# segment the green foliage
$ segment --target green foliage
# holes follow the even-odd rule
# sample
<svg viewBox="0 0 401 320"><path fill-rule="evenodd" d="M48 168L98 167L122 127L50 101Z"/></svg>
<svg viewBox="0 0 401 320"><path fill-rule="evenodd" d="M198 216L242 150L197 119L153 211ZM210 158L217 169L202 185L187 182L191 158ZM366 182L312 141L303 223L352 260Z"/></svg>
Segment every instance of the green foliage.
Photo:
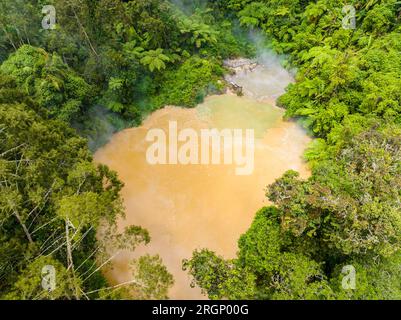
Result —
<svg viewBox="0 0 401 320"><path fill-rule="evenodd" d="M156 50L151 50L146 52L143 54L143 58L140 60L142 64L148 67L151 72L156 71L154 70L160 71L166 68L166 66L165 62L169 62L170 58L164 54L163 53L163 49L160 48Z"/></svg>
<svg viewBox="0 0 401 320"><path fill-rule="evenodd" d="M331 297L332 293L326 280L320 264L301 254L288 252L286 248L287 239L285 233L281 231L280 224L278 219L279 211L272 207L259 210L250 229L239 239L239 247L238 260L226 261L222 258L207 250L195 251L191 260L184 262L184 266L189 269L189 273L193 276L194 282L206 291L210 298L249 299L322 299Z"/></svg>
<svg viewBox="0 0 401 320"><path fill-rule="evenodd" d="M198 285L213 299L395 299L401 297L399 280L401 222L400 201L401 50L400 3L396 0L352 1L357 13L355 31L342 28L344 1L330 0L307 1L301 0L185 0L172 2L164 0L47 0L58 9L56 30L41 30L41 0L3 0L0 4L0 171L0 297L10 299L78 299L87 295L91 298L118 299L133 297L140 299L165 299L173 280L158 256L143 256L132 263L134 281L124 286L110 287L96 266L107 264L109 251L131 250L150 241L149 232L137 226L128 227L123 233L116 233L114 221L124 213L119 193L123 185L108 167L94 165L85 140L65 123L73 124L81 134L91 137L91 147L95 148L117 129L138 124L146 113L168 104L191 107L201 102L205 95L223 90L221 65L224 58L253 54L255 50L238 30L234 15L243 27L262 30L277 53L288 54L290 63L298 70L296 81L277 102L286 109L286 117L299 117L316 139L305 154L314 172L308 180L301 180L296 172L289 171L269 187L266 194L273 205L258 212L251 227L239 240L239 251L236 259L227 260L206 249L197 251L183 264ZM41 269L44 264L54 265L61 285L52 293L40 291ZM348 292L341 287L342 266L354 265L357 272L357 288ZM95 238L98 230L104 232L105 244Z"/></svg>
<svg viewBox="0 0 401 320"><path fill-rule="evenodd" d="M184 62L177 70L172 70L166 73L163 77L163 84L160 90L160 94L154 98L153 104L157 106L168 105L172 105L192 107L200 103L208 93L217 92L222 89L222 84L219 79L223 73L222 69L216 62L196 57L192 57Z"/></svg>
<svg viewBox="0 0 401 320"><path fill-rule="evenodd" d="M231 5L235 7L243 24L250 24L262 28L272 39L273 45L278 52L290 53L292 62L299 67L296 83L290 86L286 94L279 98L279 104L287 109L287 117L303 117L307 126L319 137L326 137L334 127L349 115L359 113L367 116L374 115L389 121L399 121L401 101L399 95L401 86L399 75L401 71L399 55L400 33L396 28L399 24L396 1L383 1L383 3L367 3L360 1L354 2L357 12L357 30L346 30L342 28L341 22L344 16L341 3L329 0L307 3L299 1L290 6L285 1L269 1L268 7L264 1L257 2L231 1Z"/></svg>
<svg viewBox="0 0 401 320"><path fill-rule="evenodd" d="M94 127L87 120L89 111L95 101L112 112L121 115L127 125L135 125L141 122L143 115L169 101L191 106L200 101L208 86L215 86L215 78L221 77L221 71L203 69L206 73L203 78L193 70L185 69L192 72L191 78L200 80L188 80L186 96L179 102L173 93L172 100L167 97L167 87L174 84L172 74L181 68L189 58L199 56L206 61L213 60L212 64L221 65L222 59L233 55L248 54L250 47L236 28L222 13L225 2L205 1L197 4L190 2L180 8L165 0L146 0L125 1L117 0L85 1L71 0L66 3L61 0L49 0L47 4L54 5L57 11L57 25L55 30L41 30L41 0L17 1L17 6L13 8L14 1L4 0L0 12L9 12L3 23L4 40L0 41L0 45L10 53L27 44L42 48L49 53L39 52L32 54L25 49L8 69L20 69L21 64L29 66L17 80L24 85L54 114L64 120L73 120L74 126ZM201 86L197 92L190 92L196 81ZM185 76L180 73L180 81L186 82ZM153 104L154 96L162 97ZM20 35L17 30L24 30L24 36ZM97 132L102 128L94 128ZM0 58L6 59L7 54ZM205 83L207 78L211 83Z"/></svg>
<svg viewBox="0 0 401 320"><path fill-rule="evenodd" d="M314 176L305 182L300 182L295 174L289 173L274 183L270 188L268 194L269 199L278 205L285 215L286 227L298 236L302 234L306 241L318 235L324 240L324 244L320 248L321 252L331 252L339 250L342 255L357 254L390 256L398 251L401 244L399 236L401 225L401 213L399 204L401 180L400 155L400 129L391 127L380 130L376 127L354 137L336 154L331 158L314 167Z"/></svg>
<svg viewBox="0 0 401 320"><path fill-rule="evenodd" d="M401 185L401 129L394 125L380 125L376 122L370 129L358 129L359 133L344 134L341 143L334 147L328 147L324 140L318 140L313 148L315 158L320 158L314 164L312 177L307 180L300 180L298 172L290 171L267 188L267 197L276 206L263 209L257 214L251 228L238 240L239 250L237 260L226 261L207 251L202 251L206 256L194 252L192 259L186 264L191 266L190 273L197 284L213 297L234 299L235 295L224 289L232 269L240 268L242 275L251 273L253 280L252 296L247 298L269 299L400 299L401 287L397 278L401 272L399 266L401 239L401 213L399 204ZM357 280L356 289L351 291L342 289L342 267L352 265L356 270Z"/></svg>
<svg viewBox="0 0 401 320"><path fill-rule="evenodd" d="M145 255L136 260L131 263L134 279L137 279L138 284L133 289L138 291L137 295L141 299L151 300L149 299L159 300L168 298L168 290L174 283L172 275L167 270L159 256L153 256Z"/></svg>
<svg viewBox="0 0 401 320"><path fill-rule="evenodd" d="M74 289L74 285L81 285L80 281L76 278L77 283L73 285L67 271L63 265L58 261L50 257L41 256L30 264L21 272L13 285L13 290L4 297L6 300L36 300L40 299L47 300L61 299L66 297L73 296ZM55 290L51 291L43 290L42 283L42 268L46 266L50 266L54 267L56 277Z"/></svg>
<svg viewBox="0 0 401 320"><path fill-rule="evenodd" d="M255 278L253 274L236 266L234 261L226 261L212 252L206 249L199 251L194 251L192 259L183 261L183 270L188 270L188 272L193 278L191 285L193 287L197 285L202 288L203 293L206 293L210 299L221 299L225 297L229 297L232 299L250 299L254 294L254 284Z"/></svg>
<svg viewBox="0 0 401 320"><path fill-rule="evenodd" d="M119 194L122 184L107 167L94 165L85 139L80 138L65 122L77 128L81 134L90 137L90 145L93 150L106 140L110 134L129 125L139 124L144 114L167 103L194 106L209 92L221 89L222 84L217 82L222 75L221 60L225 57L243 52L246 45L242 37L239 42L234 35L233 25L224 17L210 9L222 5L215 2L207 3L203 9L185 13L166 0L137 0L133 1L107 0L96 1L88 0L50 0L45 3L40 0L3 0L0 5L0 125L0 183L1 241L0 250L2 254L0 296L31 299L40 289L38 270L41 263L55 261L57 271L66 278L66 287L59 292L38 297L62 299L78 299L87 295L91 298L165 298L173 280L158 257L142 257L133 265L138 281L118 288L110 288L97 267L107 261L109 250L133 250L138 244L150 242L148 231L134 225L120 234L115 230L114 220L124 212ZM54 5L57 11L57 24L54 30L41 30L42 8L44 4ZM104 243L95 238L97 230L102 230ZM19 278L21 274L32 279L27 282ZM44 254L53 261L43 261Z"/></svg>
<svg viewBox="0 0 401 320"><path fill-rule="evenodd" d="M329 298L331 293L320 264L314 261L300 253L289 252L286 248L290 243L288 237L281 227L279 221L279 216L280 212L271 206L270 208L265 208L256 214L255 220L250 228L239 240L239 245L238 262L240 266L248 268L256 277L254 284L256 288L256 296L253 298L286 299L316 299Z"/></svg>
<svg viewBox="0 0 401 320"><path fill-rule="evenodd" d="M0 246L1 262L0 275L1 279L0 297L7 299L62 299L99 298L99 291L109 290L100 270L107 265L110 260L107 250L134 250L139 243L149 243L150 237L147 231L137 226L130 226L121 234L116 231L115 220L123 215L122 201L120 195L122 184L115 173L109 170L106 166L93 164L91 154L87 147L87 141L79 136L61 120L48 118L45 110L17 88L17 82L14 78L0 74ZM141 267L139 276L144 277L142 269L152 268L153 276L160 276L157 281L146 280L141 288L147 292L157 291L160 297L166 295L171 282L171 275L163 268L160 259L148 261L144 258L145 263ZM55 268L57 280L56 289L47 293L42 287L42 268L49 264ZM96 239L96 232L101 230L104 241Z"/></svg>
<svg viewBox="0 0 401 320"><path fill-rule="evenodd" d="M91 88L82 78L77 75L62 62L61 58L55 54L51 55L40 49L25 45L21 47L18 51L10 56L0 67L0 72L14 76L18 85L22 87L26 93L30 95L37 101L40 106L49 110L49 114L62 120L69 121L76 119L79 114L83 111L84 107L90 103L91 97Z"/></svg>
<svg viewBox="0 0 401 320"><path fill-rule="evenodd" d="M401 295L401 286L399 282L399 279L401 271L399 266L401 262L399 253L389 258L378 257L373 260L368 260L361 258L356 258L346 263L355 267L356 275L356 285L355 290L342 290L342 282L343 274L341 274L341 268L335 268L331 282L331 286L337 291L337 298L343 300L399 300Z"/></svg>

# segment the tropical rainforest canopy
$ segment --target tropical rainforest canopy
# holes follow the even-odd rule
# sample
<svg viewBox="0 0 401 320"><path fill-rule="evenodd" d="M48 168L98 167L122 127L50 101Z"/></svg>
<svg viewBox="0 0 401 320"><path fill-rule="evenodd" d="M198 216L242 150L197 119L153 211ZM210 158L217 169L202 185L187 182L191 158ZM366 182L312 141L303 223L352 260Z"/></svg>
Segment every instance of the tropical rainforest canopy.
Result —
<svg viewBox="0 0 401 320"><path fill-rule="evenodd" d="M207 94L223 92L223 60L230 57L254 57L258 48L248 37L249 30L260 33L266 46L284 57L286 66L297 69L296 81L278 101L286 111L286 117L299 119L315 138L305 155L312 169L311 178L302 181L297 172L289 171L265 190L272 205L261 209L247 232L239 240L237 258L226 260L206 248L194 252L192 258L182 263L193 279L193 284L215 299L401 299L401 119L401 2L394 0L258 0L180 0L0 0L0 298L7 299L165 299L174 280L158 256L144 256L131 262L133 281L126 286L114 287L100 273L118 250L134 250L137 245L151 241L149 233L139 226L133 226L118 234L115 226L116 219L124 214L120 192L123 186L114 172L92 162L91 151L103 144L111 132L140 124L145 115L165 105L196 106ZM59 285L52 293L41 290L43 265L53 265L57 272ZM42 7L51 4L58 10L55 29L42 29ZM358 285L353 291L342 287L343 267L349 265L356 269ZM356 13L356 28L343 28L344 5L353 5ZM101 240L96 237L97 232L104 234Z"/></svg>

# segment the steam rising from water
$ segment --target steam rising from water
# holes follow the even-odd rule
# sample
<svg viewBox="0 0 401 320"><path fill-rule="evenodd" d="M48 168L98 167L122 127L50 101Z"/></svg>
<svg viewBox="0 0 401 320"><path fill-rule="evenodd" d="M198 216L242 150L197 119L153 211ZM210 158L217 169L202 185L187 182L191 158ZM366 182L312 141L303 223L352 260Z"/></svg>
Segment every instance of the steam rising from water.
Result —
<svg viewBox="0 0 401 320"><path fill-rule="evenodd" d="M235 83L243 88L245 95L249 96L260 101L268 101L274 104L276 99L284 93L286 88L293 80L296 71L295 69L289 70L285 69L283 66L286 62L286 57L275 54L272 50L268 49L268 45L266 37L262 36L258 31L249 31L249 39L256 49L256 56L253 60L244 59L240 59L236 61L243 61L244 67L236 70L237 72L232 76L226 76L227 80Z"/></svg>
<svg viewBox="0 0 401 320"><path fill-rule="evenodd" d="M245 67L234 75L226 77L228 81L232 82L242 87L244 94L254 99L261 101L269 101L273 103L280 96L285 92L285 88L293 79L290 73L280 65L279 60L267 52L255 59L255 65L253 65L251 61L247 62L249 67Z"/></svg>

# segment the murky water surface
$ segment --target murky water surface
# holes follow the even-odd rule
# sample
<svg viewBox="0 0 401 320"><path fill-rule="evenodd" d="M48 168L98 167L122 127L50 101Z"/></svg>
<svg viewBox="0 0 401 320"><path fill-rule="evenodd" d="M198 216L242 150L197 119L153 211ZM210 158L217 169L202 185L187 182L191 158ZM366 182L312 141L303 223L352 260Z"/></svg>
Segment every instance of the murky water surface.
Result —
<svg viewBox="0 0 401 320"><path fill-rule="evenodd" d="M119 221L120 229L133 224L143 226L149 230L153 241L147 246L139 247L135 253L121 253L114 259L114 268L108 275L116 284L132 279L128 267L129 260L145 253L159 254L175 279L175 284L169 293L172 299L197 299L204 298L198 288L190 288L190 279L181 268L182 259L191 257L193 250L206 247L227 258L234 257L237 249L237 241L240 235L245 232L252 222L255 212L267 203L264 194L264 188L289 169L296 169L303 176L310 174L302 159L302 155L310 139L300 127L293 122L282 121L284 111L274 106L274 99L284 92L284 88L291 80L290 75L278 65L259 66L251 72L240 72L228 79L244 87L245 97L238 97L231 93L219 96L208 97L204 103L193 109L184 109L176 107L167 107L150 115L141 127L125 130L115 135L107 145L96 153L95 160L100 163L106 164L116 171L125 184L123 194L126 210L126 219ZM256 138L255 151L255 168L253 174L248 176L235 175L235 165L149 165L146 159L146 150L152 144L144 140L149 129L160 128L168 132L169 121L176 121L179 129L192 128L198 131L205 128L230 129L254 129Z"/></svg>

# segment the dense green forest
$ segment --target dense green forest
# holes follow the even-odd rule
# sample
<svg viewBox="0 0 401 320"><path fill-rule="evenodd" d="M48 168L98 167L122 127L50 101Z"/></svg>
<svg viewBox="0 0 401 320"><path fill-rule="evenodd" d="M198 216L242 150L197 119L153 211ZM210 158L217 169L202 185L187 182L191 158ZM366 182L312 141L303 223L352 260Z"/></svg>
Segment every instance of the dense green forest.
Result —
<svg viewBox="0 0 401 320"><path fill-rule="evenodd" d="M394 0L317 0L193 0L169 1L163 0L0 0L0 299L165 299L174 280L158 256L144 256L131 262L133 281L123 286L112 286L101 273L118 250L134 250L139 244L151 242L151 235L139 226L131 226L122 233L116 231L116 219L124 215L120 192L123 186L116 174L105 166L93 164L91 151L104 144L112 132L140 124L147 114L165 105L196 106L207 94L224 92L224 59L231 57L253 57L258 49L248 36L249 29L261 33L268 47L284 57L286 66L297 69L296 81L279 100L279 105L286 109L286 117L299 119L315 138L305 155L312 169L312 177L301 180L297 172L290 171L266 189L266 196L273 204L257 212L252 227L239 239L237 259L226 260L207 249L195 251L192 258L182 263L193 279L193 283L214 299L401 299L401 165L401 2ZM55 266L58 277L57 289L48 293L41 288L43 265ZM353 291L342 288L343 266L355 266L359 283ZM57 24L50 30L42 29L42 7L51 4L57 9ZM344 8L348 3L356 8L356 29L343 28ZM104 234L101 240L96 237L97 232Z"/></svg>

